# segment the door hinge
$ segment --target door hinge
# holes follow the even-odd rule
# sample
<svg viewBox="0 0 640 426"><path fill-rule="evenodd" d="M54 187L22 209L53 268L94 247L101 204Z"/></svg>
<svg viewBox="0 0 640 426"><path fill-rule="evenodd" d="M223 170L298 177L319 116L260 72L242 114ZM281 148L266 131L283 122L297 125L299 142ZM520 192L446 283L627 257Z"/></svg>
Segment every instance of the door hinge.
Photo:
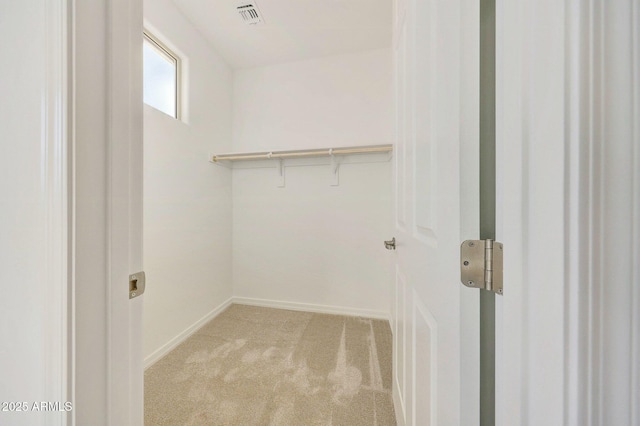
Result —
<svg viewBox="0 0 640 426"><path fill-rule="evenodd" d="M461 281L465 286L473 288L478 288L494 292L498 294L503 294L503 244L489 239L487 240L468 240L463 242L461 246Z"/></svg>

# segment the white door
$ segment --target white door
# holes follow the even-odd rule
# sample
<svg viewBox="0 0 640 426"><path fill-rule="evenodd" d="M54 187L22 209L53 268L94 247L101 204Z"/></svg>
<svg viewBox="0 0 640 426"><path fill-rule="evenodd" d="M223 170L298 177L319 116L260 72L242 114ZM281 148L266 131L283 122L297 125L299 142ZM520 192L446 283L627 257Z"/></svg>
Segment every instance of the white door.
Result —
<svg viewBox="0 0 640 426"><path fill-rule="evenodd" d="M468 289L460 284L459 249L462 240L478 238L478 80L479 10L477 2L461 0L447 1L397 0L395 10L394 37L396 88L395 214L395 223L397 247L395 257L395 293L393 311L395 399L400 419L410 426L477 424L479 419L478 290Z"/></svg>

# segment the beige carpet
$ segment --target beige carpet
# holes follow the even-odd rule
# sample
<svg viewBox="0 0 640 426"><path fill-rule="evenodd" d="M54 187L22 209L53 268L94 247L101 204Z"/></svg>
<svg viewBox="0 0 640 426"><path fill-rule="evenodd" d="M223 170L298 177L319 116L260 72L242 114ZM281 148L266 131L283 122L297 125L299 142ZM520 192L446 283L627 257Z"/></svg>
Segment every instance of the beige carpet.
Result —
<svg viewBox="0 0 640 426"><path fill-rule="evenodd" d="M238 305L230 307L145 372L145 425L198 425L349 426L396 425L391 395L391 331L387 321Z"/></svg>

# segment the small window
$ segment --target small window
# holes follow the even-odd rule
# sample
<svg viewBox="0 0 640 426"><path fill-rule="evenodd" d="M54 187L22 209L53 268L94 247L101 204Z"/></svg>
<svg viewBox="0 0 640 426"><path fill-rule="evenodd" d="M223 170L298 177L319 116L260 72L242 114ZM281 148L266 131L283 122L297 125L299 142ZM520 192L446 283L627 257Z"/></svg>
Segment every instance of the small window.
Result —
<svg viewBox="0 0 640 426"><path fill-rule="evenodd" d="M154 37L146 32L144 34L143 60L144 102L149 105L175 118L179 118L179 94L180 62L178 57Z"/></svg>

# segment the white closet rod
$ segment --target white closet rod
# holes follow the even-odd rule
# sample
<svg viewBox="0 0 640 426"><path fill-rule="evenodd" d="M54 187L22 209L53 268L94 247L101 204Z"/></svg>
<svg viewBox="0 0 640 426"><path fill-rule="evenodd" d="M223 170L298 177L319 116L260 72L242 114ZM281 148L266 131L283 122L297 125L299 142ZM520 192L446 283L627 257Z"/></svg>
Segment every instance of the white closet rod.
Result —
<svg viewBox="0 0 640 426"><path fill-rule="evenodd" d="M327 156L340 155L355 154L378 153L391 152L393 148L389 143L388 145L363 146L357 147L348 147L321 149L305 150L274 151L268 152L255 152L228 154L212 155L211 162L227 161L246 160L275 159Z"/></svg>

